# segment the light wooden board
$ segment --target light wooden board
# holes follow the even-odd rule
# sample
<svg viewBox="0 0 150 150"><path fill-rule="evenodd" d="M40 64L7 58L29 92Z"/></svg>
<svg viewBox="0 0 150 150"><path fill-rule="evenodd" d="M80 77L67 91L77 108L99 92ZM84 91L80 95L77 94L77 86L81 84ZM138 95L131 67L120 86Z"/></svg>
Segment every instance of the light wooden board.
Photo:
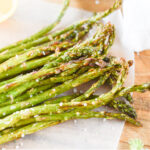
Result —
<svg viewBox="0 0 150 150"><path fill-rule="evenodd" d="M137 111L138 119L138 120L142 122L143 126L144 127L138 128L133 126L126 123L121 137L120 140L120 142L118 146L118 150L125 150L129 149L128 141L133 138L140 138L143 142L145 146L145 148L149 148L150 150L150 92L147 92L142 94L136 93L134 93L134 106ZM150 50L148 50L141 52L138 56L135 52L135 83L138 84L145 82L150 82ZM114 0L71 0L71 6L84 9L95 12L98 11L102 11L108 8L113 4ZM49 1L58 3L62 3L62 0L46 0ZM99 4L96 4L96 1L99 1Z"/></svg>

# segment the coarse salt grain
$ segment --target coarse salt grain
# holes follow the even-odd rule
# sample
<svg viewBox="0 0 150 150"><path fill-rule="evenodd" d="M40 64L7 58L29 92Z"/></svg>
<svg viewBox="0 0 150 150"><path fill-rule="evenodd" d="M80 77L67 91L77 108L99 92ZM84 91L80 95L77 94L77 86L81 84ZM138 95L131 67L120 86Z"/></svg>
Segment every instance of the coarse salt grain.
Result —
<svg viewBox="0 0 150 150"><path fill-rule="evenodd" d="M77 93L77 89L75 87L73 90L74 93Z"/></svg>
<svg viewBox="0 0 150 150"><path fill-rule="evenodd" d="M39 79L36 79L36 82L39 82Z"/></svg>
<svg viewBox="0 0 150 150"><path fill-rule="evenodd" d="M16 106L11 106L10 108L11 110L16 108Z"/></svg>
<svg viewBox="0 0 150 150"><path fill-rule="evenodd" d="M106 118L104 118L103 121L104 123L106 120Z"/></svg>
<svg viewBox="0 0 150 150"><path fill-rule="evenodd" d="M45 55L46 55L44 51L42 52L44 56Z"/></svg>
<svg viewBox="0 0 150 150"><path fill-rule="evenodd" d="M19 146L17 144L16 149L19 149Z"/></svg>
<svg viewBox="0 0 150 150"><path fill-rule="evenodd" d="M32 95L30 95L30 98L34 96Z"/></svg>
<svg viewBox="0 0 150 150"><path fill-rule="evenodd" d="M16 59L18 59L18 55L16 55Z"/></svg>
<svg viewBox="0 0 150 150"><path fill-rule="evenodd" d="M82 104L85 106L87 106L87 103Z"/></svg>
<svg viewBox="0 0 150 150"><path fill-rule="evenodd" d="M55 90L57 89L52 89L53 92L57 91Z"/></svg>
<svg viewBox="0 0 150 150"><path fill-rule="evenodd" d="M74 120L75 125L77 122L77 120Z"/></svg>
<svg viewBox="0 0 150 150"><path fill-rule="evenodd" d="M93 100L92 104L95 105L95 102Z"/></svg>
<svg viewBox="0 0 150 150"><path fill-rule="evenodd" d="M100 4L100 1L99 0L95 0L95 4L98 4L96 5Z"/></svg>
<svg viewBox="0 0 150 150"><path fill-rule="evenodd" d="M61 102L60 101L59 106L63 106L63 103Z"/></svg>
<svg viewBox="0 0 150 150"><path fill-rule="evenodd" d="M20 146L23 146L23 142L22 143L21 141Z"/></svg>
<svg viewBox="0 0 150 150"><path fill-rule="evenodd" d="M22 139L25 135L23 134L21 135Z"/></svg>
<svg viewBox="0 0 150 150"><path fill-rule="evenodd" d="M80 89L80 93L83 93L82 89L81 91Z"/></svg>
<svg viewBox="0 0 150 150"><path fill-rule="evenodd" d="M79 116L81 114L78 112L76 112L76 115Z"/></svg>
<svg viewBox="0 0 150 150"><path fill-rule="evenodd" d="M40 115L36 115L34 116L35 118L39 116Z"/></svg>

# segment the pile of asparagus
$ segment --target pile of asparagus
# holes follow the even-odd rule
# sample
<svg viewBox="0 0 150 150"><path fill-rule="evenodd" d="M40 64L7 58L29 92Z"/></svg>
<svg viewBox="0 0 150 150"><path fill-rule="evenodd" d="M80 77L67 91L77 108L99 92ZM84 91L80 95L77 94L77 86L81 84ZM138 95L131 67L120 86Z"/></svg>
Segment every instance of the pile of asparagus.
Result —
<svg viewBox="0 0 150 150"><path fill-rule="evenodd" d="M121 0L117 0L111 8L101 13L99 13L85 20L76 23L56 32L50 32L61 20L69 5L69 0L65 0L63 8L55 22L30 37L16 43L0 49L0 118L0 144L11 141L53 125L59 124L68 120L75 119L100 118L125 120L130 123L137 126L141 126L141 123L136 120L136 113L133 107L129 103L133 102L131 92L137 91L142 92L150 89L150 83L146 83L142 85L136 85L129 87L124 87L124 83L127 76L129 68L132 64L132 61L126 61L122 58L117 58L114 56L108 55L108 50L112 45L115 38L115 29L113 25L109 23L105 24L100 23L99 21L117 9L121 4ZM79 86L94 79L93 85L88 90L83 93L76 93L76 94L59 97L57 96L69 90ZM110 91L101 95L94 95L95 91L104 84L108 84L111 88ZM102 106L106 106L112 108L116 112L98 111L94 111L95 108L101 107ZM85 40L85 37L94 26L97 26L97 32L90 38ZM124 100L119 100L121 96Z"/></svg>

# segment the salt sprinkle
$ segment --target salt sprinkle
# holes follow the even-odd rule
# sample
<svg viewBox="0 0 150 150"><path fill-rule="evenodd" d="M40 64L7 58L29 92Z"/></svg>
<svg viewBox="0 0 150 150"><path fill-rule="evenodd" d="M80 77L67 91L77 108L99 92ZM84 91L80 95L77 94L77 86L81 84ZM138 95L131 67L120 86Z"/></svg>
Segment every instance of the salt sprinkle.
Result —
<svg viewBox="0 0 150 150"><path fill-rule="evenodd" d="M18 55L16 55L16 59L18 59Z"/></svg>
<svg viewBox="0 0 150 150"><path fill-rule="evenodd" d="M92 104L95 105L95 102L93 100Z"/></svg>
<svg viewBox="0 0 150 150"><path fill-rule="evenodd" d="M22 143L21 141L20 146L23 146L23 142Z"/></svg>
<svg viewBox="0 0 150 150"><path fill-rule="evenodd" d="M55 92L56 90L57 89L53 89L51 90Z"/></svg>
<svg viewBox="0 0 150 150"><path fill-rule="evenodd" d="M33 117L38 117L40 115L36 115Z"/></svg>
<svg viewBox="0 0 150 150"><path fill-rule="evenodd" d="M104 118L103 121L104 123L106 120L106 118Z"/></svg>
<svg viewBox="0 0 150 150"><path fill-rule="evenodd" d="M19 149L19 146L17 144L16 149Z"/></svg>
<svg viewBox="0 0 150 150"><path fill-rule="evenodd" d="M5 114L7 113L3 113L3 116L7 115Z"/></svg>
<svg viewBox="0 0 150 150"><path fill-rule="evenodd" d="M11 106L10 109L12 110L16 108L16 106Z"/></svg>
<svg viewBox="0 0 150 150"><path fill-rule="evenodd" d="M39 79L36 79L36 82L39 82Z"/></svg>
<svg viewBox="0 0 150 150"><path fill-rule="evenodd" d="M34 96L32 95L30 95L30 98Z"/></svg>
<svg viewBox="0 0 150 150"><path fill-rule="evenodd" d="M82 89L81 91L80 89L80 93L83 93Z"/></svg>
<svg viewBox="0 0 150 150"><path fill-rule="evenodd" d="M79 116L81 114L78 112L76 112L76 115Z"/></svg>
<svg viewBox="0 0 150 150"><path fill-rule="evenodd" d="M77 122L77 120L74 120L75 125Z"/></svg>
<svg viewBox="0 0 150 150"><path fill-rule="evenodd" d="M73 90L74 93L77 93L77 89L75 87Z"/></svg>
<svg viewBox="0 0 150 150"><path fill-rule="evenodd" d="M22 139L25 135L23 134L21 135Z"/></svg>
<svg viewBox="0 0 150 150"><path fill-rule="evenodd" d="M46 55L44 51L42 51L43 55Z"/></svg>
<svg viewBox="0 0 150 150"><path fill-rule="evenodd" d="M82 104L85 106L87 106L87 103Z"/></svg>
<svg viewBox="0 0 150 150"><path fill-rule="evenodd" d="M100 4L100 1L99 0L95 0L95 4L98 4L96 5Z"/></svg>
<svg viewBox="0 0 150 150"><path fill-rule="evenodd" d="M59 106L63 106L63 103L61 102L60 101Z"/></svg>

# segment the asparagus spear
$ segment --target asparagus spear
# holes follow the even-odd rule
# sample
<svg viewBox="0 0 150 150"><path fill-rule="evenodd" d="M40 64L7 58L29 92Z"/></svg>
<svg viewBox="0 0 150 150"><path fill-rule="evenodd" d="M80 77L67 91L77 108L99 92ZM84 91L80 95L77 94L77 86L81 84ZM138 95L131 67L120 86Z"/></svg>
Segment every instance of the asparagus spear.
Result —
<svg viewBox="0 0 150 150"><path fill-rule="evenodd" d="M62 93L80 85L89 81L103 74L103 73L108 71L112 69L114 67L106 67L108 68L100 69L101 68L92 69L86 73L83 74L76 78L72 80L67 81L60 85L44 92L36 96L31 98L24 102L20 102L16 104L10 105L12 106L7 106L0 109L0 117L3 117L16 111L34 106L50 98L52 98ZM57 109L57 106L54 108ZM13 120L15 120L14 118Z"/></svg>
<svg viewBox="0 0 150 150"><path fill-rule="evenodd" d="M34 87L42 85L44 85L48 84L48 86L49 88L54 86L57 83L61 83L66 81L69 80L73 79L76 76L74 75L70 75L72 76L60 77L53 77L49 79L44 80L46 81L41 81L41 85L40 82L40 81L39 79L37 83L37 80L34 80L28 83L28 82L12 90L5 94L1 94L0 97L0 103L5 102L6 100L8 101L9 99L13 102L16 97L19 96L27 90Z"/></svg>
<svg viewBox="0 0 150 150"><path fill-rule="evenodd" d="M102 13L98 13L97 15L90 18L86 20L79 22L68 27L63 30L57 32L50 35L51 36L46 36L42 38L37 40L38 41L28 42L27 44L23 45L20 47L14 48L14 51L21 51L23 49L29 48L33 46L36 46L38 43L38 45L42 43L44 43L50 41L50 39L54 38L61 35L62 34L63 34L73 29L75 29L83 25L83 24L87 24L88 23L92 25L93 24L100 20L104 17L105 17L111 13L115 10L120 6L122 1L120 0L116 0L116 1L113 6L113 7L109 9ZM4 56L0 59L3 59L0 61L4 61ZM6 58L8 54L4 53L6 54ZM11 51L13 51L12 49Z"/></svg>
<svg viewBox="0 0 150 150"><path fill-rule="evenodd" d="M6 84L0 86L0 93L6 93L6 91L10 91L9 90L14 88L22 84L23 83L33 80L37 79L42 78L49 75L59 74L61 72L69 69L70 68L76 67L78 66L82 66L85 64L83 63L87 61L86 60L84 61L79 61L75 63L73 63L63 64L58 67L56 67L48 69L43 69L38 71L32 72L28 74L21 76L17 76L19 77L9 80L12 82L7 82L6 80ZM89 52L92 52L91 50L89 51L87 50L89 49L81 49L83 50L82 52L84 55ZM85 50L87 51L84 51Z"/></svg>
<svg viewBox="0 0 150 150"><path fill-rule="evenodd" d="M65 54L63 55L55 61L48 64L41 70L38 71L37 74L43 71L43 69L48 68L54 66L56 66L60 64L60 62L64 61L68 61L72 59L73 58L75 58L88 55L90 54L91 55L99 55L99 47L87 47L83 46L85 47L81 47L89 42L90 44L96 41L97 41L97 37L96 39L88 40L80 45L81 48L78 47L78 46L74 48L71 48L70 50L66 52L61 52ZM102 36L102 37L99 38L102 40L103 43L103 39L107 41L104 46L104 50L109 48L113 41L114 37L114 30L113 25L112 27L109 23L104 29ZM110 38L108 41L108 37L106 40L104 37L106 31L109 31L108 36L109 34ZM1 88L6 90L5 86L6 87L8 88L11 85L5 85L0 87L0 91L1 93ZM29 76L30 77L31 75L34 76L31 74L28 74L22 77L21 78L22 79L27 77L25 76ZM11 86L16 86L16 83L12 83ZM100 44L101 49L103 45L102 43L101 43ZM104 57L106 52L105 52L102 57L102 58ZM18 83L18 78L20 79L20 77L18 77L17 80ZM55 56L51 57L53 58L54 57L55 59ZM94 53L92 52L95 51Z"/></svg>
<svg viewBox="0 0 150 150"><path fill-rule="evenodd" d="M91 86L92 87L88 89L85 93L78 97L72 100L72 102L79 102L84 100L88 98L94 93L97 88L104 84L108 77L109 77L110 73L106 73L106 75L102 76L100 76L99 80Z"/></svg>
<svg viewBox="0 0 150 150"><path fill-rule="evenodd" d="M2 52L6 50L10 50L11 49L19 46L26 43L34 41L37 39L38 39L43 36L49 32L58 24L59 24L67 9L69 5L69 0L64 0L63 8L62 9L59 15L55 21L51 24L48 26L44 28L38 32L27 38L23 40L19 41L15 43L0 49L0 52Z"/></svg>
<svg viewBox="0 0 150 150"><path fill-rule="evenodd" d="M7 134L2 135L0 138L0 144L7 143L5 142L11 141L15 139L19 138L23 135L25 135L33 133L37 131L45 128L46 127L60 123L71 119L86 119L96 117L94 118L99 118L116 119L125 120L137 126L141 126L141 124L137 121L131 118L124 114L116 113L101 112L85 111L73 111L71 112L62 114L50 115L39 116L32 118L32 121L39 121L41 122L37 123L30 124L15 131ZM50 121L48 120L53 120L56 122ZM42 122L40 121L44 121L43 120L48 122Z"/></svg>
<svg viewBox="0 0 150 150"><path fill-rule="evenodd" d="M111 107L112 107L121 112L124 113L133 118L136 119L137 115L136 112L133 107L127 104L123 101L117 100L116 99L112 101L107 105Z"/></svg>
<svg viewBox="0 0 150 150"><path fill-rule="evenodd" d="M117 93L116 97L117 96L122 96L128 93L136 91L137 92L145 92L146 90L150 90L150 83L146 83L139 85L135 85L121 89L121 91Z"/></svg>
<svg viewBox="0 0 150 150"><path fill-rule="evenodd" d="M78 66L74 68L72 68L66 71L61 73L59 76L53 77L43 80L36 82L38 81L33 81L29 83L26 83L22 85L18 88L18 87L11 91L6 94L1 95L0 98L2 99L1 102L6 100L8 101L7 102L1 103L0 106L0 107L9 105L10 104L15 104L16 102L23 101L39 93L49 89L54 86L57 86L54 84L58 83L62 83L66 81L74 78L80 75L85 72L89 69L89 66L84 67L80 69L80 67ZM32 89L28 91L22 95L21 94L28 89L30 89L30 88ZM8 100L9 98L12 100ZM81 69L78 71L76 70ZM76 74L73 74L74 73ZM33 88L34 87L36 88ZM18 98L15 98L16 97Z"/></svg>
<svg viewBox="0 0 150 150"><path fill-rule="evenodd" d="M14 67L15 66L25 62L26 61L35 58L35 57L44 55L44 56L49 54L57 49L59 49L59 50L68 48L76 44L79 40L80 39L84 36L85 36L88 31L89 31L89 26L87 30L81 31L84 29L80 29L75 32L68 34L64 36L57 40L55 40L53 41L38 47L32 48L26 52L22 54L13 57L1 64L0 65L0 73L6 72L8 70ZM52 60L54 59L53 57L57 58L60 54L59 53L57 57L56 53L52 58ZM2 59L5 59L4 55L1 55ZM69 41L67 41L67 38L69 38ZM5 56L8 57L8 54ZM10 54L12 55L12 51ZM51 57L50 60L48 61L51 61Z"/></svg>

